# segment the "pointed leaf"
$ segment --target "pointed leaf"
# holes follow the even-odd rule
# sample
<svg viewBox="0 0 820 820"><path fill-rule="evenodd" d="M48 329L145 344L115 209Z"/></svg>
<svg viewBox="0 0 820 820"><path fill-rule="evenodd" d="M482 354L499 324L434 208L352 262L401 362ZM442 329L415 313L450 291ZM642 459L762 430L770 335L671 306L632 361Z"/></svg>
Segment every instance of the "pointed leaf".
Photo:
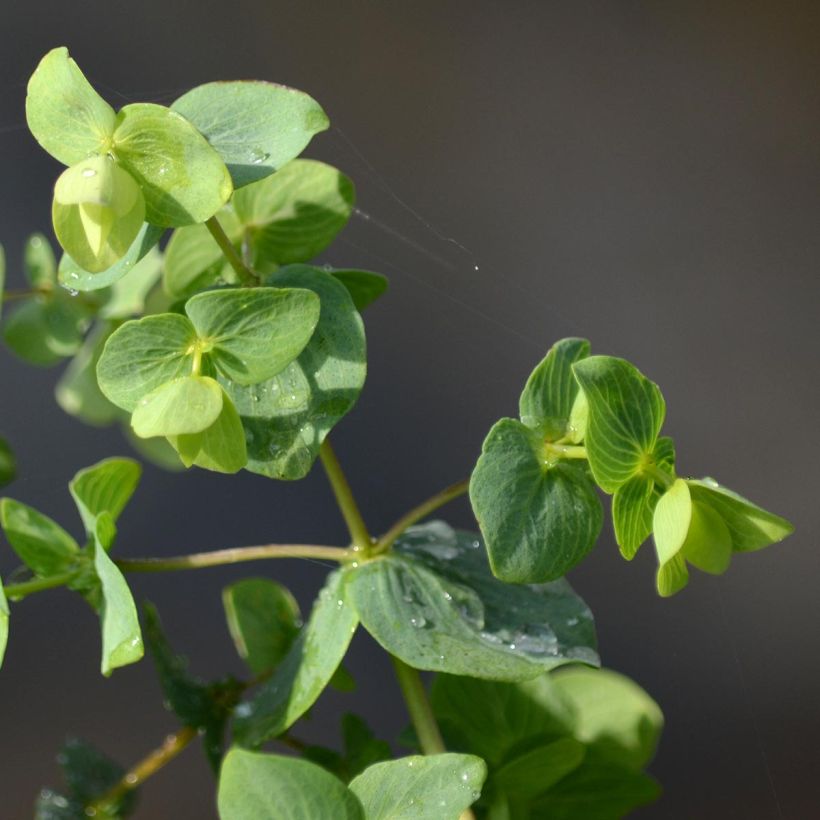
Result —
<svg viewBox="0 0 820 820"><path fill-rule="evenodd" d="M252 752L233 747L227 754L221 768L217 800L220 820L320 820L366 820L359 801L341 781L315 764L290 757Z"/></svg>
<svg viewBox="0 0 820 820"><path fill-rule="evenodd" d="M242 745L256 746L282 733L310 708L327 685L343 658L358 622L354 608L347 602L346 577L338 571L331 574L315 603L308 622L276 671L259 689L252 699L236 709L235 736Z"/></svg>
<svg viewBox="0 0 820 820"><path fill-rule="evenodd" d="M456 532L441 521L408 530L396 543L393 553L345 570L351 599L365 628L387 650L415 668L501 680L521 680L537 676L540 672L573 661L597 664L593 626L588 609L563 579L549 584L510 586L492 577L481 543L470 533Z"/></svg>
<svg viewBox="0 0 820 820"><path fill-rule="evenodd" d="M354 269L334 269L329 272L344 285L350 295L357 310L361 312L385 293L388 288L388 279L383 275L369 271Z"/></svg>
<svg viewBox="0 0 820 820"><path fill-rule="evenodd" d="M313 267L297 265L285 267L268 279L269 284L286 288L305 288L317 294L321 301L321 314L311 340L296 360L273 379L254 386L242 387L222 381L241 415L246 434L249 458L248 470L273 478L295 480L307 475L327 434L353 407L364 384L366 373L366 344L362 320L345 288L328 273Z"/></svg>
<svg viewBox="0 0 820 820"><path fill-rule="evenodd" d="M48 288L56 284L56 263L52 248L47 238L42 233L35 233L28 238L24 250L24 268L27 280L33 288Z"/></svg>
<svg viewBox="0 0 820 820"><path fill-rule="evenodd" d="M90 156L104 153L107 149L114 131L116 116L113 109L94 91L64 46L51 50L40 62L28 83L26 103L26 114L28 125L35 138L45 150L66 166L80 162Z"/></svg>
<svg viewBox="0 0 820 820"><path fill-rule="evenodd" d="M69 489L81 516L87 532L92 535L95 531L97 518L101 513L108 513L112 522L116 521L138 485L142 469L136 461L124 458L108 458L79 471L69 483Z"/></svg>
<svg viewBox="0 0 820 820"><path fill-rule="evenodd" d="M305 289L264 287L251 289L243 288L219 290L202 293L188 300L185 309L201 340L210 342L209 358L228 379L242 385L257 384L271 378L281 371L299 355L309 341L319 319L320 303L315 293Z"/></svg>
<svg viewBox="0 0 820 820"><path fill-rule="evenodd" d="M692 504L689 488L684 480L678 478L657 502L653 517L653 535L659 564L657 584L660 594L666 596L670 595L682 588L688 581L688 574L683 557L679 554L685 542L692 516Z"/></svg>
<svg viewBox="0 0 820 820"><path fill-rule="evenodd" d="M130 590L121 572L109 556L108 552L116 534L116 529L110 514L103 512L97 516L93 547L93 558L95 571L100 583L102 598L100 613L102 632L102 651L101 670L103 675L110 676L114 669L136 662L142 658L144 650L136 609Z"/></svg>
<svg viewBox="0 0 820 820"><path fill-rule="evenodd" d="M167 382L191 373L191 358L197 338L195 330L187 318L176 314L160 314L126 322L108 339L97 367L98 382L103 394L116 405L133 413L143 397Z"/></svg>
<svg viewBox="0 0 820 820"><path fill-rule="evenodd" d="M665 416L665 403L658 387L647 379L632 365L624 360L606 356L592 356L573 365L573 371L585 394L589 407L588 423L585 440L590 467L597 483L606 493L611 493L637 473L652 454Z"/></svg>
<svg viewBox="0 0 820 820"><path fill-rule="evenodd" d="M565 459L549 460L540 435L517 420L503 419L494 425L484 442L481 455L471 477L470 498L476 518L486 542L493 573L501 580L512 583L540 582L559 578L581 561L594 546L601 529L603 515L600 501L583 465Z"/></svg>
<svg viewBox="0 0 820 820"><path fill-rule="evenodd" d="M212 82L196 87L178 99L171 107L194 124L220 155L230 171L236 189L272 174L302 152L315 134L328 128L329 121L318 103L305 93L288 87L260 81Z"/></svg>
<svg viewBox="0 0 820 820"><path fill-rule="evenodd" d="M572 364L589 356L590 344L586 339L568 338L557 342L530 375L520 399L519 408L521 421L527 426L538 430L551 441L557 440L572 432L568 429L570 416L580 388L572 372Z"/></svg>
<svg viewBox="0 0 820 820"><path fill-rule="evenodd" d="M270 672L280 663L299 633L301 618L298 604L287 588L270 579L252 578L237 582L225 588L222 597L230 634L239 654L256 677Z"/></svg>
<svg viewBox="0 0 820 820"><path fill-rule="evenodd" d="M455 820L478 798L487 773L486 765L480 758L470 755L446 753L427 756L414 756L375 764L367 769L350 783L349 787L362 803L367 820Z"/></svg>
<svg viewBox="0 0 820 820"><path fill-rule="evenodd" d="M28 506L9 498L3 498L0 502L0 521L8 541L19 557L37 576L46 577L66 572L74 562L79 548L75 540L61 527L51 519Z"/></svg>
<svg viewBox="0 0 820 820"><path fill-rule="evenodd" d="M622 555L629 561L633 558L642 544L652 531L652 516L657 499L654 480L643 475L636 475L617 488L613 496L612 507L612 515L616 539Z"/></svg>

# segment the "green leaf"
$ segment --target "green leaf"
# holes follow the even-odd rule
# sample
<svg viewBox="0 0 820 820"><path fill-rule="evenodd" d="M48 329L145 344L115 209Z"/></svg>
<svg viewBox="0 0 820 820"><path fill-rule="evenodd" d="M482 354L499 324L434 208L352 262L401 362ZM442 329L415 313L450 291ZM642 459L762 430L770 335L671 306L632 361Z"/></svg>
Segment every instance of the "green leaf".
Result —
<svg viewBox="0 0 820 820"><path fill-rule="evenodd" d="M19 557L39 577L47 577L65 572L71 567L75 560L79 549L75 540L61 527L51 519L28 506L9 498L3 498L0 502L0 521L8 541Z"/></svg>
<svg viewBox="0 0 820 820"><path fill-rule="evenodd" d="M35 820L81 820L88 816L85 810L87 805L105 794L125 776L125 769L86 741L70 737L65 743L57 758L62 770L68 788L69 798L65 797L50 789L42 790L35 808ZM108 806L97 813L99 817L124 818L133 813L137 805L138 791L132 789L127 792L113 805Z"/></svg>
<svg viewBox="0 0 820 820"><path fill-rule="evenodd" d="M177 378L163 384L142 398L134 411L131 422L135 433L142 438L157 436L174 436L201 432L213 424L221 413L223 400L223 390L215 380L209 377L191 375Z"/></svg>
<svg viewBox="0 0 820 820"><path fill-rule="evenodd" d="M710 507L693 499L691 521L681 553L685 560L702 571L713 574L721 574L727 570L731 560L732 550L732 540L729 530L720 515Z"/></svg>
<svg viewBox="0 0 820 820"><path fill-rule="evenodd" d="M86 270L92 273L105 271L124 257L141 230L145 216L145 202L142 192L133 177L109 156L96 156L82 161L64 171L56 182L52 210L52 219L55 233L63 249Z"/></svg>
<svg viewBox="0 0 820 820"><path fill-rule="evenodd" d="M237 472L247 464L247 453L242 423L234 404L226 393L222 390L222 408L217 418L211 425L201 432L168 437L169 442L177 452L186 468L195 465L205 469L229 474Z"/></svg>
<svg viewBox="0 0 820 820"><path fill-rule="evenodd" d="M233 747L227 754L221 768L217 800L220 820L329 820L365 820L364 812L358 800L342 782L315 764L294 758L253 752Z"/></svg>
<svg viewBox="0 0 820 820"><path fill-rule="evenodd" d="M206 754L214 770L218 770L226 724L241 691L241 684L231 678L207 684L187 672L187 659L174 653L165 635L156 609L150 603L143 606L145 625L145 638L156 668L167 706L179 719L183 725L194 728L203 733Z"/></svg>
<svg viewBox="0 0 820 820"><path fill-rule="evenodd" d="M298 604L288 589L275 581L259 578L251 578L234 583L223 590L222 599L229 631L239 654L256 677L269 673L280 663L299 633L301 618Z"/></svg>
<svg viewBox="0 0 820 820"><path fill-rule="evenodd" d="M332 166L313 160L294 160L273 176L237 191L233 200L233 207L243 227L252 252L252 268L268 273L275 266L309 261L328 246L346 224L352 212L355 199L353 184L346 176Z"/></svg>
<svg viewBox="0 0 820 820"><path fill-rule="evenodd" d="M585 394L589 407L589 414L585 442L590 466L596 482L606 493L611 493L639 472L646 461L651 458L665 415L665 403L658 387L646 378L632 365L624 360L606 356L592 356L574 364L573 371Z"/></svg>
<svg viewBox="0 0 820 820"><path fill-rule="evenodd" d="M543 674L533 679L511 683L448 675L436 675L431 690L431 703L449 747L479 755L494 769L517 754L517 750L533 747L538 742L551 741L571 734L575 723L575 714L571 703L555 685L550 675Z"/></svg>
<svg viewBox="0 0 820 820"><path fill-rule="evenodd" d="M253 289L241 288L211 291L197 295L188 300L185 309L200 338L212 346L207 351L209 357L224 376L240 385L258 384L275 376L299 355L308 343L319 320L320 302L315 293L307 289L266 287Z"/></svg>
<svg viewBox="0 0 820 820"><path fill-rule="evenodd" d="M135 264L127 276L117 280L111 287L110 297L99 312L99 317L103 319L128 319L145 311L146 301L150 292L159 279L162 268L162 254L155 248L151 248L142 259Z"/></svg>
<svg viewBox="0 0 820 820"><path fill-rule="evenodd" d="M0 577L0 668L2 668L3 661L8 640L9 630L9 622L10 612L3 588L2 580Z"/></svg>
<svg viewBox="0 0 820 820"><path fill-rule="evenodd" d="M17 470L15 457L7 441L2 437L0 437L0 486L7 484L14 480Z"/></svg>
<svg viewBox="0 0 820 820"><path fill-rule="evenodd" d="M714 509L722 518L730 533L733 550L741 552L756 550L780 541L794 531L793 525L785 519L761 508L711 479L689 480L688 484L693 500Z"/></svg>
<svg viewBox="0 0 820 820"><path fill-rule="evenodd" d="M183 471L185 467L177 453L166 438L160 438L142 439L137 437L127 420L122 429L125 437L134 450L146 461L165 470L175 472Z"/></svg>
<svg viewBox="0 0 820 820"><path fill-rule="evenodd" d="M160 314L126 322L110 336L98 363L97 374L100 388L105 396L116 405L131 412L135 410L143 397L167 382L191 373L191 358L197 338L195 330L187 318L176 314Z"/></svg>
<svg viewBox="0 0 820 820"><path fill-rule="evenodd" d="M161 227L144 223L131 245L120 260L104 271L93 273L86 270L67 254L62 255L58 268L58 279L63 286L73 291L87 292L101 289L111 286L132 271L141 260L156 246L164 231Z"/></svg>
<svg viewBox="0 0 820 820"><path fill-rule="evenodd" d="M456 820L478 798L487 773L486 765L480 758L470 755L446 753L428 756L414 756L375 764L367 769L350 783L349 788L360 800L368 820Z"/></svg>
<svg viewBox="0 0 820 820"><path fill-rule="evenodd" d="M573 661L597 664L594 633L590 612L563 579L549 584L509 586L491 575L485 552L473 534L455 531L441 521L408 530L396 543L393 553L345 570L351 599L365 628L384 648L415 668L501 680L520 680L534 677L545 670Z"/></svg>
<svg viewBox="0 0 820 820"><path fill-rule="evenodd" d="M519 402L520 419L526 426L537 430L550 441L555 441L569 435L569 421L579 390L578 384L572 373L572 364L589 356L590 345L587 340L576 338L567 338L555 343L544 359L533 371L529 377Z"/></svg>
<svg viewBox="0 0 820 820"><path fill-rule="evenodd" d="M94 91L64 46L52 50L42 59L29 81L26 102L26 115L29 128L37 141L47 152L65 165L72 165L93 155L106 153L114 132L116 116L114 110Z"/></svg>
<svg viewBox="0 0 820 820"><path fill-rule="evenodd" d="M514 419L502 419L494 425L484 442L481 455L470 479L470 498L477 521L486 542L493 573L502 580L511 583L540 582L559 578L581 561L594 546L601 529L603 515L600 501L583 465L561 458L551 460L540 434Z"/></svg>
<svg viewBox="0 0 820 820"><path fill-rule="evenodd" d="M361 312L386 292L388 288L388 279L383 275L369 271L354 269L334 269L329 272L344 285L350 295L357 310Z"/></svg>
<svg viewBox="0 0 820 820"><path fill-rule="evenodd" d="M367 767L391 758L392 754L390 745L384 741L376 738L372 731L363 719L355 714L348 713L343 716L341 720L344 752L344 766L348 780L364 771Z"/></svg>
<svg viewBox="0 0 820 820"><path fill-rule="evenodd" d="M145 199L147 221L158 226L173 227L204 222L218 211L230 198L233 188L229 173L219 156L197 130L183 117L163 106L147 103L125 105L117 115L112 153L141 186Z"/></svg>
<svg viewBox="0 0 820 820"><path fill-rule="evenodd" d="M527 803L548 791L552 786L580 766L586 754L586 747L576 739L567 737L525 751L506 762L492 776L491 781L493 789L503 791L515 804Z"/></svg>
<svg viewBox="0 0 820 820"><path fill-rule="evenodd" d="M33 288L49 288L56 284L56 263L51 245L46 237L40 233L35 233L28 238L24 250L24 268L27 280Z"/></svg>
<svg viewBox="0 0 820 820"><path fill-rule="evenodd" d="M55 398L60 407L67 413L90 425L105 426L114 422L122 412L103 395L97 382L96 366L105 343L117 326L112 323L101 323L94 328L79 351L62 374L55 388Z"/></svg>
<svg viewBox="0 0 820 820"><path fill-rule="evenodd" d="M103 513L107 513L112 522L116 521L133 494L139 482L142 469L138 462L125 458L108 458L79 471L69 483L69 489L82 518L86 531L90 534L95 533L97 518Z"/></svg>
<svg viewBox="0 0 820 820"><path fill-rule="evenodd" d="M274 478L294 480L307 475L326 436L339 420L352 409L364 384L366 373L366 344L362 320L345 288L329 274L317 268L300 265L285 267L269 279L267 283L280 287L306 288L317 294L321 301L320 317L310 341L297 359L273 379L254 386L244 387L221 380L235 403L242 419L248 446L248 471Z"/></svg>
<svg viewBox="0 0 820 820"><path fill-rule="evenodd" d="M573 733L576 738L596 750L598 754L618 764L639 770L648 765L654 756L663 726L663 715L657 703L634 681L609 669L593 669L581 667L560 669L552 678L555 687L573 706L577 717Z"/></svg>
<svg viewBox="0 0 820 820"><path fill-rule="evenodd" d="M666 598L684 587L688 582L688 574L683 556L679 554L685 542L692 516L692 505L690 493L686 482L678 478L659 500L655 508L653 519L653 534L659 565L657 577L657 585L659 593Z"/></svg>
<svg viewBox="0 0 820 820"><path fill-rule="evenodd" d="M584 764L561 780L531 806L531 817L548 817L552 820L618 820L639 807L655 801L661 793L657 783L648 775L625 768L620 768L608 761L597 765L588 755Z"/></svg>
<svg viewBox="0 0 820 820"><path fill-rule="evenodd" d="M93 545L94 568L100 583L102 598L100 613L102 632L102 651L101 670L103 675L110 676L114 669L136 662L142 658L144 649L135 604L125 578L109 556L108 552L116 534L116 529L110 514L102 511L97 517Z"/></svg>
<svg viewBox="0 0 820 820"><path fill-rule="evenodd" d="M172 108L193 123L220 155L230 171L235 189L272 174L301 153L315 134L328 128L329 120L317 102L305 93L283 86L259 81L210 82L193 89L174 102Z"/></svg>
<svg viewBox="0 0 820 820"><path fill-rule="evenodd" d="M315 603L308 622L273 675L262 685L251 700L239 706L236 711L235 736L243 746L256 746L280 734L288 728L311 707L329 682L344 656L358 622L357 615L347 599L346 579L341 571L332 572Z"/></svg>
<svg viewBox="0 0 820 820"><path fill-rule="evenodd" d="M164 263L164 288L169 295L178 299L188 298L206 287L216 284L221 280L230 283L236 282L232 267L224 257L220 248L205 225L193 225L175 230L166 248ZM242 227L229 206L218 213L218 221L231 242L236 246L240 244L242 237Z"/></svg>

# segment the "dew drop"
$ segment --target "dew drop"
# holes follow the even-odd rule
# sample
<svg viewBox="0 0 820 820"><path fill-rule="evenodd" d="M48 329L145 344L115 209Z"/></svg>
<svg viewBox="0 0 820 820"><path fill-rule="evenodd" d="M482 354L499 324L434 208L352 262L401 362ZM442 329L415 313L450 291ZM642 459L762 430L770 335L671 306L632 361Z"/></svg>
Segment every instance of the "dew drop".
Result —
<svg viewBox="0 0 820 820"><path fill-rule="evenodd" d="M92 168L85 168L81 173L82 177L87 178L92 178L97 175L97 171Z"/></svg>
<svg viewBox="0 0 820 820"><path fill-rule="evenodd" d="M250 159L251 163L255 165L259 165L266 161L270 157L269 153L257 148L252 150L250 155Z"/></svg>
<svg viewBox="0 0 820 820"><path fill-rule="evenodd" d="M128 784L136 784L138 781L138 777L135 773L131 772L126 775L125 780Z"/></svg>

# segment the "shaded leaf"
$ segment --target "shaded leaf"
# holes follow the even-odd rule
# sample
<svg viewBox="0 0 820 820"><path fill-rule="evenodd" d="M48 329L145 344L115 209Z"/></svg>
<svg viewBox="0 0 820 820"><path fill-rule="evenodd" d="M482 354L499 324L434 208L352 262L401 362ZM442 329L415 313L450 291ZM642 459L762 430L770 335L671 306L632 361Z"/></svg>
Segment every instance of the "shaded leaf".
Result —
<svg viewBox="0 0 820 820"><path fill-rule="evenodd" d="M385 293L388 288L388 279L383 275L369 271L354 269L334 269L329 272L344 285L350 295L357 310L361 312Z"/></svg>
<svg viewBox="0 0 820 820"><path fill-rule="evenodd" d="M504 763L492 776L493 788L506 793L514 804L527 803L548 791L552 786L581 765L586 753L584 744L568 736L525 751Z"/></svg>
<svg viewBox="0 0 820 820"><path fill-rule="evenodd" d="M56 284L56 263L52 248L47 238L42 233L34 233L27 239L23 256L25 274L30 285L34 288L48 288Z"/></svg>
<svg viewBox="0 0 820 820"><path fill-rule="evenodd" d="M16 460L12 451L7 441L2 437L0 437L0 486L7 484L14 480L17 471Z"/></svg>
<svg viewBox="0 0 820 820"><path fill-rule="evenodd" d="M107 513L112 523L116 521L133 494L139 482L141 474L141 466L133 460L124 458L108 458L79 471L69 483L69 489L81 516L87 532L91 534L95 533L97 518L103 513Z"/></svg>

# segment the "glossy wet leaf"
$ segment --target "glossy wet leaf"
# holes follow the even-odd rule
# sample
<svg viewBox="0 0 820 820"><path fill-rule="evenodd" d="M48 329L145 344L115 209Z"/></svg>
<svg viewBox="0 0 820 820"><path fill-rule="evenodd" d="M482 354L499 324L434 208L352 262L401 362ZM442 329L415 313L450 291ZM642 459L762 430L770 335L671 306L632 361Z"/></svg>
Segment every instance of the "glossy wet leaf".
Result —
<svg viewBox="0 0 820 820"><path fill-rule="evenodd" d="M0 486L7 484L14 480L17 470L16 460L9 443L0 435Z"/></svg>
<svg viewBox="0 0 820 820"><path fill-rule="evenodd" d="M665 415L665 403L658 387L646 378L632 365L624 360L607 356L592 356L574 364L573 371L585 394L589 407L588 422L585 441L590 467L597 483L606 493L611 493L640 471L644 461L651 458Z"/></svg>
<svg viewBox="0 0 820 820"><path fill-rule="evenodd" d="M281 371L300 354L310 340L319 318L320 304L316 294L304 288L262 287L252 289L240 288L210 291L188 299L185 309L200 338L210 343L209 358L227 379L241 385L257 384L271 378Z"/></svg>
<svg viewBox="0 0 820 820"><path fill-rule="evenodd" d="M25 244L23 257L26 279L33 288L48 288L56 284L56 261L49 241L42 233L35 233L30 236Z"/></svg>
<svg viewBox="0 0 820 820"><path fill-rule="evenodd" d="M254 676L259 676L272 671L282 660L298 634L301 624L301 617L298 604L287 588L274 581L261 578L249 578L234 583L224 589L222 596L228 627L235 646L240 656L247 664Z"/></svg>
<svg viewBox="0 0 820 820"><path fill-rule="evenodd" d="M383 275L365 270L351 269L334 269L329 272L344 285L350 295L357 310L361 312L385 293L388 288L388 279Z"/></svg>
<svg viewBox="0 0 820 820"><path fill-rule="evenodd" d="M22 561L38 576L45 577L66 572L72 565L77 555L78 546L73 537L54 521L31 507L9 498L3 498L0 502L0 521L7 540Z"/></svg>
<svg viewBox="0 0 820 820"><path fill-rule="evenodd" d="M558 670L552 678L554 686L573 706L576 716L573 734L579 740L595 749L597 753L619 764L639 770L647 766L654 756L663 726L663 715L657 703L635 682L613 670L575 667Z"/></svg>
<svg viewBox="0 0 820 820"><path fill-rule="evenodd" d="M172 436L201 432L214 423L222 410L223 391L217 382L209 377L189 375L177 378L163 384L143 397L139 402L132 415L132 428L139 437Z"/></svg>
<svg viewBox="0 0 820 820"><path fill-rule="evenodd" d="M358 622L356 613L348 601L347 582L343 574L337 570L329 576L315 603L308 622L273 675L262 684L250 700L236 710L235 736L240 744L247 746L256 746L280 734L288 728L311 707L329 682L344 656Z"/></svg>
<svg viewBox="0 0 820 820"><path fill-rule="evenodd" d="M104 395L116 405L133 413L142 398L165 383L190 373L193 347L197 339L195 330L188 319L176 314L160 314L126 322L108 339L97 367L98 383Z"/></svg>
<svg viewBox="0 0 820 820"><path fill-rule="evenodd" d="M233 189L229 173L219 156L200 133L183 117L163 106L147 103L125 105L117 115L113 152L118 161L138 182L145 198L146 220L155 226L170 227L200 223L214 215L231 196Z"/></svg>
<svg viewBox="0 0 820 820"><path fill-rule="evenodd" d="M476 518L486 543L493 572L501 580L511 583L533 583L559 578L583 559L594 546L601 529L603 515L601 505L584 463L566 459L549 460L541 434L514 419L503 419L494 425L484 442L481 455L471 477L470 498Z"/></svg>
<svg viewBox="0 0 820 820"><path fill-rule="evenodd" d="M765 510L711 479L691 480L687 482L693 499L715 510L720 516L728 528L731 538L733 550L740 552L753 551L778 542L793 532L794 528L790 522L783 518Z"/></svg>
<svg viewBox="0 0 820 820"><path fill-rule="evenodd" d="M102 631L102 651L101 670L103 675L108 676L117 668L136 662L142 658L144 650L135 604L129 588L121 572L107 553L114 539L116 531L112 518L104 512L97 516L93 547L94 569L99 580L102 597L100 612Z"/></svg>
<svg viewBox="0 0 820 820"><path fill-rule="evenodd" d="M393 553L347 570L350 597L364 627L387 650L415 668L501 680L523 680L565 663L576 661L597 664L594 631L589 610L563 579L544 585L507 585L493 577L479 539L469 533L455 531L441 521L408 530L396 543Z"/></svg>
<svg viewBox="0 0 820 820"><path fill-rule="evenodd" d="M145 203L142 191L133 177L108 156L98 156L84 160L69 168L58 178L55 188L52 210L52 219L55 233L63 249L85 270L92 273L105 271L124 257L140 232L145 218Z"/></svg>
<svg viewBox="0 0 820 820"><path fill-rule="evenodd" d="M359 801L343 783L316 764L290 757L253 752L233 747L226 756L220 772L217 800L220 820L337 820L365 820L365 814Z"/></svg>
<svg viewBox="0 0 820 820"><path fill-rule="evenodd" d="M571 735L575 724L575 713L572 704L554 684L550 675L543 674L533 679L509 683L443 674L435 677L431 691L431 703L449 748L470 752L484 758L493 769L497 768L505 761L514 757L517 749L531 748L540 742L548 742Z"/></svg>
<svg viewBox="0 0 820 820"><path fill-rule="evenodd" d="M167 438L186 467L196 466L218 472L227 473L236 473L247 464L247 452L245 444L245 435L240 418L232 401L223 390L221 410L214 422L201 432L171 436Z"/></svg>
<svg viewBox="0 0 820 820"><path fill-rule="evenodd" d="M268 284L286 288L305 288L317 294L321 302L320 317L310 341L296 360L271 380L247 387L222 382L237 405L244 426L249 458L247 470L274 478L293 480L304 477L309 471L326 436L339 420L352 409L364 384L366 373L366 344L362 320L345 288L329 274L314 267L299 265L286 267L268 279Z"/></svg>
<svg viewBox="0 0 820 820"><path fill-rule="evenodd" d="M62 255L58 268L58 278L61 284L70 290L84 292L99 290L111 286L133 271L138 263L155 248L164 231L161 227L144 223L130 246L122 257L110 267L104 271L93 273L86 270L67 254Z"/></svg>
<svg viewBox="0 0 820 820"><path fill-rule="evenodd" d="M70 166L91 156L104 153L115 128L116 113L93 89L64 46L50 50L40 62L28 83L26 102L26 116L29 128L37 141L46 151L62 163Z"/></svg>
<svg viewBox="0 0 820 820"><path fill-rule="evenodd" d="M267 273L276 266L309 261L327 247L346 224L352 212L355 196L352 181L335 168L322 162L300 159L289 163L274 175L237 191L232 203L237 216L243 227L252 252L252 267Z"/></svg>
<svg viewBox="0 0 820 820"><path fill-rule="evenodd" d="M349 787L363 805L366 820L458 820L462 813L478 799L487 771L484 761L472 755L446 753L427 756L413 756L374 764L350 782Z"/></svg>
<svg viewBox="0 0 820 820"><path fill-rule="evenodd" d="M97 518L103 513L107 513L111 521L115 522L129 501L139 482L142 470L141 466L134 460L125 458L108 458L79 471L69 483L69 489L80 514L87 532L91 534L95 533Z"/></svg>
<svg viewBox="0 0 820 820"><path fill-rule="evenodd" d="M156 668L166 705L177 717L183 725L194 728L202 733L206 755L214 770L218 769L222 753L222 747L226 724L241 690L241 685L231 678L207 683L191 675L187 669L187 660L174 652L165 635L156 608L146 603L143 608L145 627L145 639Z"/></svg>
<svg viewBox="0 0 820 820"><path fill-rule="evenodd" d="M271 83L257 81L212 82L196 87L175 101L172 108L194 124L219 154L229 169L236 189L272 174L301 153L315 134L328 128L329 121L319 104L304 92Z"/></svg>
<svg viewBox="0 0 820 820"><path fill-rule="evenodd" d="M165 289L170 296L180 299L189 297L204 288L222 281L233 283L236 277L206 225L193 225L175 230L166 248L164 263L164 273L163 282ZM218 213L218 221L232 243L238 247L242 237L242 228L231 208L226 208Z"/></svg>
<svg viewBox="0 0 820 820"><path fill-rule="evenodd" d="M569 420L580 388L572 372L572 364L589 356L590 344L586 339L566 338L554 344L544 359L532 372L520 397L519 410L521 421L527 426L534 429L551 441L555 441L569 434Z"/></svg>

